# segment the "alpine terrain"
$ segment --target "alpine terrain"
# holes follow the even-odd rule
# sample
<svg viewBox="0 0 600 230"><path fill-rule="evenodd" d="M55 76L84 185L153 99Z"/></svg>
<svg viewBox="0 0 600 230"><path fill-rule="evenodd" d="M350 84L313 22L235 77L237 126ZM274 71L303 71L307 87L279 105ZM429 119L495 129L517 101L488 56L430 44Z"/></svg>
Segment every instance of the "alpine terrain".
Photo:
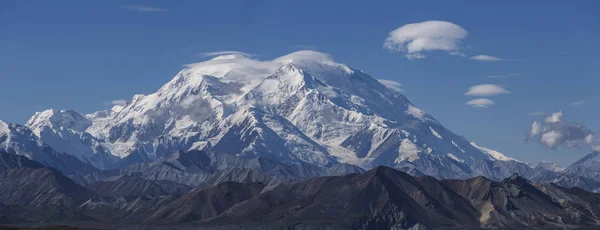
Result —
<svg viewBox="0 0 600 230"><path fill-rule="evenodd" d="M36 113L23 125L0 121L0 200L0 224L15 226L40 226L69 225L94 228L131 228L142 225L164 229L323 229L474 229L481 228L536 229L594 228L600 225L600 183L600 153L593 152L565 169L549 162L529 164L477 144L448 130L433 117L415 106L395 87L389 86L359 70L337 62L329 55L313 51L300 51L270 60L263 60L237 53L218 56L205 61L188 65L154 93L134 96L124 104L85 115L72 110L51 109Z"/></svg>
<svg viewBox="0 0 600 230"><path fill-rule="evenodd" d="M499 153L486 151L443 127L437 120L415 106L399 92L386 86L364 72L336 62L326 54L310 51L300 51L267 61L261 61L237 54L219 56L207 61L188 65L155 93L147 95L136 95L123 106L116 106L109 110L82 115L72 110L49 110L37 113L25 124L38 138L58 152L63 152L101 169L110 169L143 162L150 162L179 150L206 150L217 153L227 153L239 156L259 156L290 164L305 163L323 167L345 163L369 169L379 165L418 170L423 173L441 178L468 177L474 175L467 166L476 161L503 161L512 160Z"/></svg>

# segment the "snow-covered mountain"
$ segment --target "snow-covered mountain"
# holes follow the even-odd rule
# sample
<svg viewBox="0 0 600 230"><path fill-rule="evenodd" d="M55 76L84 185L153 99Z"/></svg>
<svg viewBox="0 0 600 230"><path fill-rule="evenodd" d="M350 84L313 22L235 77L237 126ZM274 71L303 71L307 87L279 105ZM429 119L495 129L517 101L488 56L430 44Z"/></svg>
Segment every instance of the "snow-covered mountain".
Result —
<svg viewBox="0 0 600 230"><path fill-rule="evenodd" d="M565 169L564 172L568 173L582 176L594 179L600 181L600 152L594 151L581 159L577 161Z"/></svg>
<svg viewBox="0 0 600 230"><path fill-rule="evenodd" d="M53 148L73 155L100 168L107 168L120 158L125 158L128 162L151 161L178 150L209 149L214 152L230 153L242 156L258 156L271 158L286 163L303 162L320 166L331 166L342 162L366 168L385 165L401 168L412 167L427 174L444 177L454 174L471 175L468 165L478 160L493 161L507 161L514 160L494 151L480 147L446 129L435 119L415 106L397 90L389 88L364 72L336 62L329 55L313 51L300 51L271 60L261 61L239 54L219 56L209 60L188 65L155 93L147 95L136 95L125 105L83 116L71 110L49 110L35 114L26 124L38 137Z"/></svg>
<svg viewBox="0 0 600 230"><path fill-rule="evenodd" d="M541 168L554 172L563 172L565 169L557 164L552 162L546 161L541 161L532 166L534 168Z"/></svg>
<svg viewBox="0 0 600 230"><path fill-rule="evenodd" d="M51 167L58 169L66 175L81 175L95 172L97 169L90 165L77 159L76 157L60 152L56 151L46 144L27 127L21 125L9 123L0 120L0 152L4 152L24 156L30 159Z"/></svg>
<svg viewBox="0 0 600 230"><path fill-rule="evenodd" d="M110 154L97 139L85 131L88 127L92 125L92 122L80 114L72 110L59 110L51 109L45 111L36 113L26 124L36 135L55 150L59 152L69 153L82 161L87 162L98 168L103 169L108 167L116 162L119 158Z"/></svg>

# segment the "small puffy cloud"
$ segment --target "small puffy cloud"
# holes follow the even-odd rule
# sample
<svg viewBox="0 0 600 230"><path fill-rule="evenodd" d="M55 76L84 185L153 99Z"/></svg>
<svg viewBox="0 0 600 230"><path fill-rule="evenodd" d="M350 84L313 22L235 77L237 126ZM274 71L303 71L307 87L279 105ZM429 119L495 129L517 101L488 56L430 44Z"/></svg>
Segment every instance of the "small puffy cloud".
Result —
<svg viewBox="0 0 600 230"><path fill-rule="evenodd" d="M469 59L479 61L488 61L486 62L501 61L505 59L503 59L498 57L486 55L477 55L469 58Z"/></svg>
<svg viewBox="0 0 600 230"><path fill-rule="evenodd" d="M564 135L557 131L553 130L542 134L540 140L540 142L544 145L549 147L550 148L556 148L564 139Z"/></svg>
<svg viewBox="0 0 600 230"><path fill-rule="evenodd" d="M407 24L390 32L383 45L384 49L393 52L402 52L406 53L406 57L410 59L419 59L425 57L424 53L431 51L439 51L454 52L454 54L458 54L459 46L461 42L468 34L466 30L459 26L450 22L444 21L426 21L424 22Z"/></svg>
<svg viewBox="0 0 600 230"><path fill-rule="evenodd" d="M588 146L594 151L600 151L600 136L598 136L593 134L589 134L591 135L586 136L585 141Z"/></svg>
<svg viewBox="0 0 600 230"><path fill-rule="evenodd" d="M556 123L561 121L563 115L562 111L558 111L560 112L556 112L547 117L546 117L544 121L547 123Z"/></svg>
<svg viewBox="0 0 600 230"><path fill-rule="evenodd" d="M498 75L491 75L484 77L487 78L493 79L508 78L515 77L524 76L524 74L518 73L510 73L512 74Z"/></svg>
<svg viewBox="0 0 600 230"><path fill-rule="evenodd" d="M164 9L150 6L140 5L122 5L121 8L133 11L140 12L144 12L155 13L167 11Z"/></svg>
<svg viewBox="0 0 600 230"><path fill-rule="evenodd" d="M128 102L127 100L121 99L116 99L118 100L106 101L102 102L104 105L109 106L117 107L121 107L125 106Z"/></svg>
<svg viewBox="0 0 600 230"><path fill-rule="evenodd" d="M585 102L581 100L577 101L573 101L569 103L569 105L574 106L576 106L583 105Z"/></svg>
<svg viewBox="0 0 600 230"><path fill-rule="evenodd" d="M504 88L500 86L493 84L479 84L481 85L476 85L469 88L469 89L465 94L465 95L470 96L494 96L502 94L509 94L510 92Z"/></svg>
<svg viewBox="0 0 600 230"><path fill-rule="evenodd" d="M385 86L395 91L402 93L404 93L404 90L400 87L402 87L402 84L398 82L392 80L380 79L376 79Z"/></svg>
<svg viewBox="0 0 600 230"><path fill-rule="evenodd" d="M475 108L487 108L494 104L495 104L495 102L489 99L483 98L479 98L481 99L476 99L466 102L466 105L472 106Z"/></svg>
<svg viewBox="0 0 600 230"><path fill-rule="evenodd" d="M555 149L561 146L567 148L581 148L586 146L595 151L600 151L600 137L596 135L589 129L581 124L574 123L563 120L563 114L561 111L554 113L544 119L543 122L537 121L533 122L530 129L528 139L532 139L536 140L541 144L550 149Z"/></svg>

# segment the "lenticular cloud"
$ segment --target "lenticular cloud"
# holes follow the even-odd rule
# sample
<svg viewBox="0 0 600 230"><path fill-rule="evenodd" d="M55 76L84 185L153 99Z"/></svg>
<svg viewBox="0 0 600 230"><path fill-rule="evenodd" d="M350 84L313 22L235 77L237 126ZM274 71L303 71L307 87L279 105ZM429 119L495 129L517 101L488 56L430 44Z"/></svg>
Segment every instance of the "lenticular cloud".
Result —
<svg viewBox="0 0 600 230"><path fill-rule="evenodd" d="M459 45L464 38L468 35L467 31L458 25L444 21L426 21L424 22L408 24L398 28L390 32L384 43L384 49L394 52L405 52L408 59L417 59L425 57L424 52L436 50L450 52L459 50Z"/></svg>

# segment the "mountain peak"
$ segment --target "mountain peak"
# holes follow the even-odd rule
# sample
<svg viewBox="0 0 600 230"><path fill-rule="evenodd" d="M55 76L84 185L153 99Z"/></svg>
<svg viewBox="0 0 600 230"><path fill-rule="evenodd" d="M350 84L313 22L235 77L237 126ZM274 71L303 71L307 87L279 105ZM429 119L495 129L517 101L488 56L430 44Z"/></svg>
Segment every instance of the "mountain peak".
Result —
<svg viewBox="0 0 600 230"><path fill-rule="evenodd" d="M84 116L73 110L65 110L50 109L40 112L36 112L27 122L25 126L29 127L33 130L46 126L58 128L67 128L80 131L84 130L91 125L91 122Z"/></svg>
<svg viewBox="0 0 600 230"><path fill-rule="evenodd" d="M556 172L561 172L565 170L560 166L558 164L547 161L542 161L537 163L532 167L535 168L540 168L551 171Z"/></svg>
<svg viewBox="0 0 600 230"><path fill-rule="evenodd" d="M302 50L270 60L260 60L233 52L201 62L189 64L155 93L134 96L126 105L90 115L86 118L73 111L52 110L36 114L27 125L31 127L49 126L69 129L50 132L42 139L56 150L74 155L81 152L80 159L90 156L104 156L104 153L123 158L134 152L148 160L157 159L169 152L181 149L186 150L194 147L196 143L211 143L208 150L250 155L274 157L286 162L328 165L332 162L348 163L368 168L381 164L395 167L401 161L408 161L425 167L431 164L448 167L459 163L441 163L442 158L426 163L430 158L415 162L417 154L452 155L459 162L467 164L475 160L490 158L469 144L466 140L444 128L434 118L410 103L403 95L387 87L370 75L337 62L328 54L307 50ZM397 160L399 155L410 157Z"/></svg>
<svg viewBox="0 0 600 230"><path fill-rule="evenodd" d="M600 164L600 151L593 151L574 163L573 163L571 167L577 165L585 165Z"/></svg>
<svg viewBox="0 0 600 230"><path fill-rule="evenodd" d="M310 69L315 71L326 66L338 68L344 71L348 74L355 73L352 69L346 65L335 62L333 58L328 54L323 53L311 50L303 50L295 52L279 57L272 61L280 64L291 63L296 65L304 69Z"/></svg>
<svg viewBox="0 0 600 230"><path fill-rule="evenodd" d="M10 129L9 131L9 123L3 122L5 121L0 120L0 137L4 135L9 133Z"/></svg>

